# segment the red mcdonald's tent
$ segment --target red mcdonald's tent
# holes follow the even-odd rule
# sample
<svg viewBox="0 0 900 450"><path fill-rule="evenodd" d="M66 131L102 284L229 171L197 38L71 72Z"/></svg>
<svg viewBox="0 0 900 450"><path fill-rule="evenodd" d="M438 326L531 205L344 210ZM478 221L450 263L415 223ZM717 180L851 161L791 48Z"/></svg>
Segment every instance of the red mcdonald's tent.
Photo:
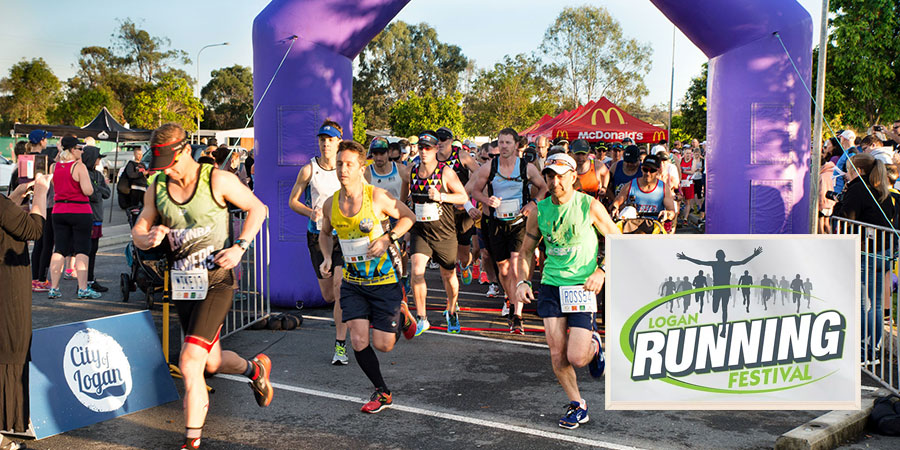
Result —
<svg viewBox="0 0 900 450"><path fill-rule="evenodd" d="M655 143L667 138L667 131L635 118L622 110L605 97L603 97L592 105L588 104L585 109L576 114L572 114L565 120L558 121L552 125L550 136L554 138L561 137L571 140L578 139L584 139L591 142L616 142L628 137L632 139L637 143Z"/></svg>

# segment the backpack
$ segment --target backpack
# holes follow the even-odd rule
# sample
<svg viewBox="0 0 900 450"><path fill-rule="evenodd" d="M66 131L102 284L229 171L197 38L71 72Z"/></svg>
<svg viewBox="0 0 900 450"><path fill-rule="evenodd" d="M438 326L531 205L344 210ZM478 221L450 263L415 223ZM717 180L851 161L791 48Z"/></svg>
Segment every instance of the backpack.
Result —
<svg viewBox="0 0 900 450"><path fill-rule="evenodd" d="M891 395L879 397L874 401L874 406L870 414L869 418L871 426L878 432L883 435L894 436L900 435L900 400L900 396L892 393Z"/></svg>
<svg viewBox="0 0 900 450"><path fill-rule="evenodd" d="M531 192L528 185L529 184L527 172L528 162L523 158L519 158L520 165L519 170L519 176L513 179L513 180L522 182L523 197L522 198L522 206L526 205L531 199ZM499 158L493 158L491 162L489 175L486 183L489 197L493 195L492 181L498 172ZM494 214L494 208L489 208L492 217Z"/></svg>

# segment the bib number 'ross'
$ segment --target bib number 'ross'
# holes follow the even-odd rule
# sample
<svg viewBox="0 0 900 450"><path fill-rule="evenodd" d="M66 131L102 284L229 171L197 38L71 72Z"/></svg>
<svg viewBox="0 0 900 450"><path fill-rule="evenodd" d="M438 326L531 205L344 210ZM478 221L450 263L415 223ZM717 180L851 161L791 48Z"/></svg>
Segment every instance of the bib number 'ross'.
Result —
<svg viewBox="0 0 900 450"><path fill-rule="evenodd" d="M559 293L561 309L562 313L589 312L597 312L597 308L596 293L584 290L583 286L560 286Z"/></svg>

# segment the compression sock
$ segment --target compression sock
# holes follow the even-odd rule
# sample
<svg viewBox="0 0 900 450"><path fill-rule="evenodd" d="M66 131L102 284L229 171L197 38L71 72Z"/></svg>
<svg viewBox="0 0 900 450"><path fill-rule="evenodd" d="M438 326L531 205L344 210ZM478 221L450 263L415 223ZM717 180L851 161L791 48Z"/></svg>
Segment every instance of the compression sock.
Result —
<svg viewBox="0 0 900 450"><path fill-rule="evenodd" d="M384 393L389 393L381 373L378 359L371 345L360 351L354 351L356 360L366 375L376 388L380 388Z"/></svg>
<svg viewBox="0 0 900 450"><path fill-rule="evenodd" d="M247 367L243 373L244 376L252 380L256 380L259 375L259 368L257 364L252 361L247 360Z"/></svg>
<svg viewBox="0 0 900 450"><path fill-rule="evenodd" d="M202 428L186 428L185 437L185 441L182 447L184 449L199 449L201 441Z"/></svg>

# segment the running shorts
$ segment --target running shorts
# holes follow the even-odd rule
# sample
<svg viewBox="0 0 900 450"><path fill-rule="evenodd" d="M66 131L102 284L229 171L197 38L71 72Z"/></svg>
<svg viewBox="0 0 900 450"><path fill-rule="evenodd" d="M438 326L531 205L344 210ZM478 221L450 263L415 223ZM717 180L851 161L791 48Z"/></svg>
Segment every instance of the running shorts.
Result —
<svg viewBox="0 0 900 450"><path fill-rule="evenodd" d="M209 272L209 279L210 285L205 299L200 301L184 300L173 300L185 338L185 343L193 343L199 345L209 351L219 337L219 331L233 305L235 283L233 270L216 269Z"/></svg>
<svg viewBox="0 0 900 450"><path fill-rule="evenodd" d="M435 262L439 264L444 270L454 270L457 258L457 243L452 240L445 240L433 242L421 236L414 231L410 232L410 245L411 249L410 254L422 254L429 257Z"/></svg>
<svg viewBox="0 0 900 450"><path fill-rule="evenodd" d="M694 198L695 197L694 192L694 185L692 184L688 186L683 186L680 188L684 199L686 200L690 200Z"/></svg>
<svg viewBox="0 0 900 450"><path fill-rule="evenodd" d="M457 241L458 245L463 246L470 246L475 232L474 221L465 210L455 210L455 222Z"/></svg>
<svg viewBox="0 0 900 450"><path fill-rule="evenodd" d="M93 225L92 215L84 213L54 213L52 216L52 224L55 237L55 252L67 257L79 254L88 255L91 250L91 237Z"/></svg>
<svg viewBox="0 0 900 450"><path fill-rule="evenodd" d="M501 262L510 259L511 253L519 251L525 236L525 219L521 218L513 221L505 221L493 218L483 218L483 231L485 235L485 243L489 253L496 262Z"/></svg>
<svg viewBox="0 0 900 450"><path fill-rule="evenodd" d="M594 330L594 313L590 312L568 313L563 313L561 310L558 286L541 285L538 294L537 315L542 318L566 317L568 328L583 328L589 330Z"/></svg>
<svg viewBox="0 0 900 450"><path fill-rule="evenodd" d="M395 333L400 322L400 306L404 295L400 283L363 286L351 283L344 280L341 285L340 292L340 300L342 312L342 321L346 322L356 319L368 319L375 329L390 333Z"/></svg>
<svg viewBox="0 0 900 450"><path fill-rule="evenodd" d="M319 235L313 233L307 232L307 240L310 257L315 272L318 279L325 279L320 272L320 265L324 260L324 256L321 251L318 241ZM332 260L332 268L343 266L343 257L338 238L334 235L333 239Z"/></svg>

